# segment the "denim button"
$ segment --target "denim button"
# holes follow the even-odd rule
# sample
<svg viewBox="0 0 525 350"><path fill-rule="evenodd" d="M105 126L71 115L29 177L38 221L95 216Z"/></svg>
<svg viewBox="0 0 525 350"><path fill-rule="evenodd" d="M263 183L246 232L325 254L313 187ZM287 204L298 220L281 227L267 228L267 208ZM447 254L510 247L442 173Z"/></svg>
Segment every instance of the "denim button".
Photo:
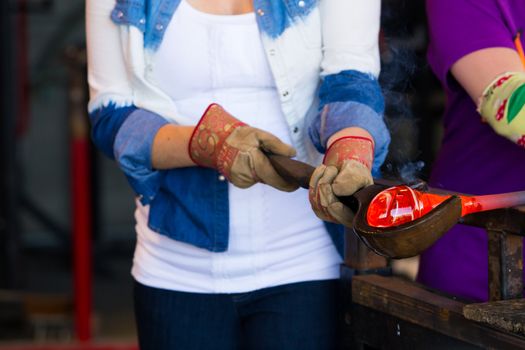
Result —
<svg viewBox="0 0 525 350"><path fill-rule="evenodd" d="M143 18L142 17L139 21L140 24L145 24L145 19Z"/></svg>
<svg viewBox="0 0 525 350"><path fill-rule="evenodd" d="M298 6L301 7L301 8L305 6L305 1L302 0L298 2Z"/></svg>
<svg viewBox="0 0 525 350"><path fill-rule="evenodd" d="M123 18L124 17L124 13L122 11L118 11L117 14L117 18Z"/></svg>
<svg viewBox="0 0 525 350"><path fill-rule="evenodd" d="M258 9L257 12L258 15L260 16L264 16L265 13L264 12L262 9Z"/></svg>
<svg viewBox="0 0 525 350"><path fill-rule="evenodd" d="M155 26L156 30L161 31L165 28L164 27L163 25L159 23L160 24L158 24Z"/></svg>
<svg viewBox="0 0 525 350"><path fill-rule="evenodd" d="M225 181L226 179L224 175L219 175L218 178L219 181Z"/></svg>

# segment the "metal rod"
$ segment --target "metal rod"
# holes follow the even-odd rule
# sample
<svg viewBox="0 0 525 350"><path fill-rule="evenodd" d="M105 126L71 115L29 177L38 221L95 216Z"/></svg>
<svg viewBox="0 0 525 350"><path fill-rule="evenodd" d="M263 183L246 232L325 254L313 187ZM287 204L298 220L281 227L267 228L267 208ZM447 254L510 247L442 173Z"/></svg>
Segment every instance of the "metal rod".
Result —
<svg viewBox="0 0 525 350"><path fill-rule="evenodd" d="M514 192L499 194L485 195L481 196L463 197L462 198L464 209L462 215L465 215L471 213L496 209L513 207L525 205L525 191L517 191L519 192Z"/></svg>

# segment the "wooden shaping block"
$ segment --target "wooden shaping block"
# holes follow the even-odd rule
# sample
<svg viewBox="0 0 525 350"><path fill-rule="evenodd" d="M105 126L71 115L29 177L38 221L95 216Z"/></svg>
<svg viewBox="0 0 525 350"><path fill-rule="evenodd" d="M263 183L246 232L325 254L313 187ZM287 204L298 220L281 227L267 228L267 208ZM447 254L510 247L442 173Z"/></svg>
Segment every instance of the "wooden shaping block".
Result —
<svg viewBox="0 0 525 350"><path fill-rule="evenodd" d="M484 303L480 303L465 305L463 309L463 314L465 318L475 321L487 324L496 328L502 329L510 332L525 335L525 299L511 299Z"/></svg>

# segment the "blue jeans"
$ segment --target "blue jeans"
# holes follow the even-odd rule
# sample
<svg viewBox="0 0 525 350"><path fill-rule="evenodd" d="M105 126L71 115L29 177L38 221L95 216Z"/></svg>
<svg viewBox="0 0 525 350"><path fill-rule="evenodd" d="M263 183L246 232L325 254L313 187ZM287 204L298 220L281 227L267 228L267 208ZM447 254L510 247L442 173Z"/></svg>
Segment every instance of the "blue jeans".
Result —
<svg viewBox="0 0 525 350"><path fill-rule="evenodd" d="M342 321L342 310L339 280L328 280L297 283L267 288L247 293L227 294L207 294L180 292L153 288L135 282L134 290L135 312L141 350L186 350L201 349L206 350L265 349L277 349L326 350L338 348L340 326Z"/></svg>

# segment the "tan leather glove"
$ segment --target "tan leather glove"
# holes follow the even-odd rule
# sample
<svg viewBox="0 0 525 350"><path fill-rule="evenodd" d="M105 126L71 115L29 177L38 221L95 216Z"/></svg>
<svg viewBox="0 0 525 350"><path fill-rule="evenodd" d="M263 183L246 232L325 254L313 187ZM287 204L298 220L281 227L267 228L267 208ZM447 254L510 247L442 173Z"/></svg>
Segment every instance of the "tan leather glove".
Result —
<svg viewBox="0 0 525 350"><path fill-rule="evenodd" d="M298 186L287 182L279 176L263 152L292 157L297 153L294 148L284 143L274 135L256 128L251 127L235 118L223 109L220 105L212 104L207 109L201 118L194 131L189 143L189 156L198 165L216 169L237 187L247 188L258 182L264 183L283 191L295 191Z"/></svg>
<svg viewBox="0 0 525 350"><path fill-rule="evenodd" d="M353 223L354 214L351 209L345 206L338 200L337 196L347 196L351 195L358 190L373 183L373 179L371 175L371 169L373 158L373 145L372 140L362 137L343 137L334 141L327 151L322 165L316 168L310 180L309 189L309 197L312 208L318 217L323 220L342 224L351 227Z"/></svg>

